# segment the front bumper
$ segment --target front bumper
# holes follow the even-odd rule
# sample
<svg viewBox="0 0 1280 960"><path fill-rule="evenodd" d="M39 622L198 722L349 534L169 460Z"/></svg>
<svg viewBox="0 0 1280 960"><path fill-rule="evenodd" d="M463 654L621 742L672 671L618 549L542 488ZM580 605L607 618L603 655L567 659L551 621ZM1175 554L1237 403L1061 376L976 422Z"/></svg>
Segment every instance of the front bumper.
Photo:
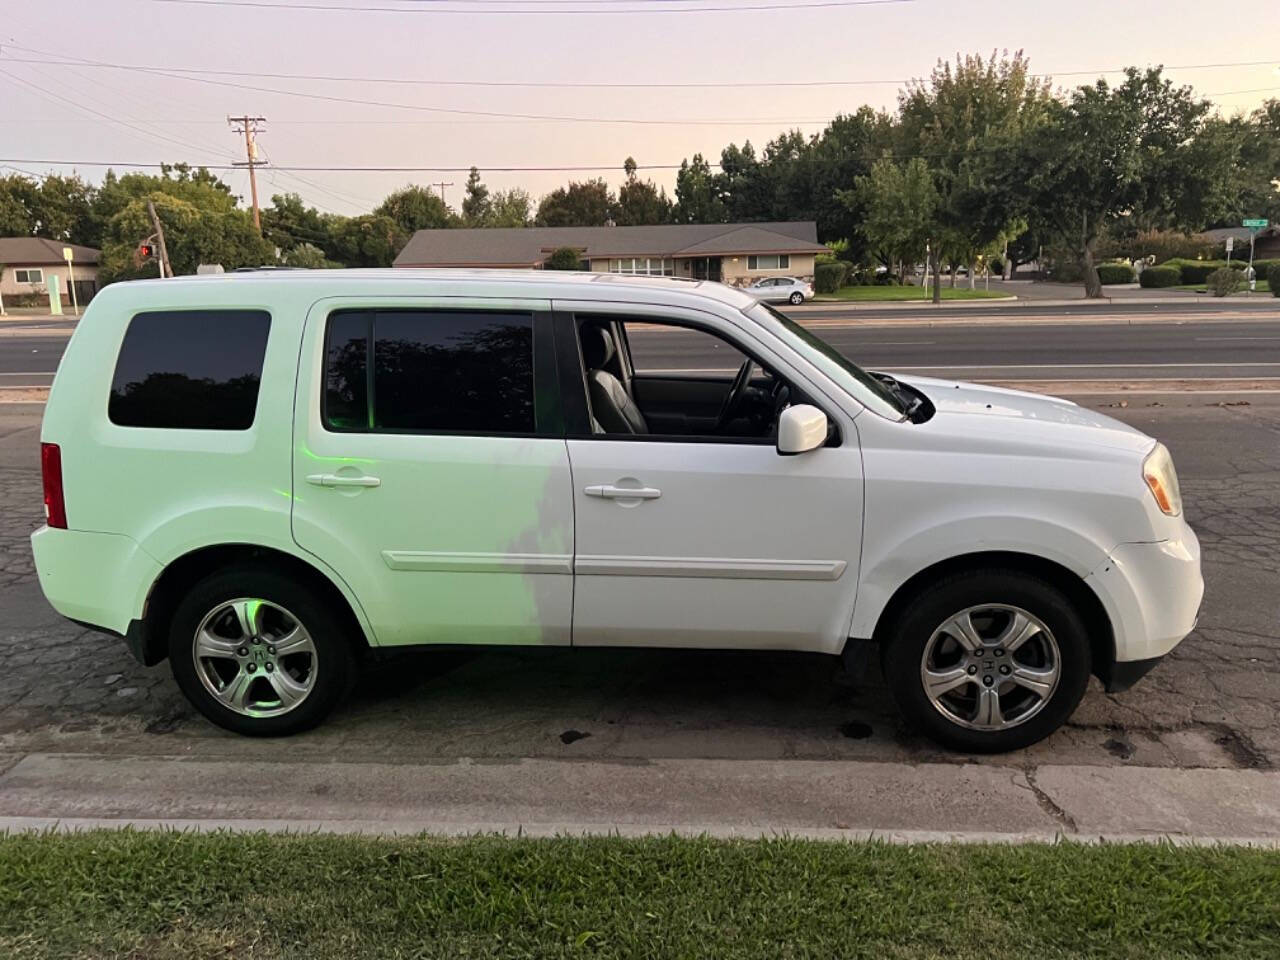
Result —
<svg viewBox="0 0 1280 960"><path fill-rule="evenodd" d="M1194 629L1204 590L1198 538L1185 523L1178 537L1156 543L1128 543L1117 546L1105 561L1085 579L1103 603L1111 621L1115 644L1114 664L1099 664L1099 672L1110 689L1127 689Z"/></svg>

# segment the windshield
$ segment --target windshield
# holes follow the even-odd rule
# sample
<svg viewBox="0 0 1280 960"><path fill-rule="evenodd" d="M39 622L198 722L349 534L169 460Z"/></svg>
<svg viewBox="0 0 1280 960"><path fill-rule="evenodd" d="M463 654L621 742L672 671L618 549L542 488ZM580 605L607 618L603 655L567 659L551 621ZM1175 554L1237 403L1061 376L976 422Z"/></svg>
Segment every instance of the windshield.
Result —
<svg viewBox="0 0 1280 960"><path fill-rule="evenodd" d="M848 393L871 410L890 419L901 420L908 414L902 403L889 387L866 372L812 332L771 307L762 303L747 308L745 313L781 338L833 380Z"/></svg>

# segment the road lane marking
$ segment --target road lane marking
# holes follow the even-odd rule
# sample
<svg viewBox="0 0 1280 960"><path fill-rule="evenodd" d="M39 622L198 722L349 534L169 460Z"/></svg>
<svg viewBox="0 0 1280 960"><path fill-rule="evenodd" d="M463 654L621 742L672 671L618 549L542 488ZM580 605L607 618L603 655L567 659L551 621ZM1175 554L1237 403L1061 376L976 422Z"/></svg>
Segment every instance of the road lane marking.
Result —
<svg viewBox="0 0 1280 960"><path fill-rule="evenodd" d="M1239 341L1273 341L1280 340L1280 337L1200 337L1194 338L1200 342L1216 342Z"/></svg>

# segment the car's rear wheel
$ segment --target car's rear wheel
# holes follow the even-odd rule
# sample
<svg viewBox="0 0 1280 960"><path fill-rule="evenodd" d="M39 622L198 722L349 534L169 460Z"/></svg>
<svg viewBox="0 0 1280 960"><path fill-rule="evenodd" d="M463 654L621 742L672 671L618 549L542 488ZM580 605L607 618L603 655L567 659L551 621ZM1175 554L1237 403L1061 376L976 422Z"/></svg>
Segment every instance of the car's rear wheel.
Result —
<svg viewBox="0 0 1280 960"><path fill-rule="evenodd" d="M1025 747L1048 736L1068 718L1083 697L1090 671L1090 645L1085 625L1067 595L1048 581L1019 571L991 569L955 574L925 589L909 603L890 630L882 654L885 675L896 702L909 721L945 745L969 752L998 752Z"/></svg>
<svg viewBox="0 0 1280 960"><path fill-rule="evenodd" d="M804 298L803 294L798 291L791 293L789 300L792 305L798 305L803 303Z"/></svg>
<svg viewBox="0 0 1280 960"><path fill-rule="evenodd" d="M291 734L314 726L326 716L347 692L355 676L356 663L348 637L343 635L340 618L325 599L307 585L265 567L252 566L218 572L199 582L178 605L170 629L170 663L179 687L196 708L215 724L241 734L267 736Z"/></svg>

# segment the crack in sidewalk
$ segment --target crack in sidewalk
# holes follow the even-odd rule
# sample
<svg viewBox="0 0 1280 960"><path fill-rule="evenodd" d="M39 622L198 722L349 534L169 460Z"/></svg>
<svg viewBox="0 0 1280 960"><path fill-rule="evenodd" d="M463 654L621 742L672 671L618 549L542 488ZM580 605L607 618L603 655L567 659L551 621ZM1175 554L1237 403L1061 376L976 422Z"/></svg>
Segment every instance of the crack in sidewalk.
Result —
<svg viewBox="0 0 1280 960"><path fill-rule="evenodd" d="M1026 783L1026 788L1032 792L1038 805L1052 818L1056 821L1069 833L1074 834L1078 832L1077 825L1073 817L1054 801L1037 783L1035 778L1036 768L1029 765L1021 769ZM1014 785L1021 787L1015 777L1013 781Z"/></svg>

